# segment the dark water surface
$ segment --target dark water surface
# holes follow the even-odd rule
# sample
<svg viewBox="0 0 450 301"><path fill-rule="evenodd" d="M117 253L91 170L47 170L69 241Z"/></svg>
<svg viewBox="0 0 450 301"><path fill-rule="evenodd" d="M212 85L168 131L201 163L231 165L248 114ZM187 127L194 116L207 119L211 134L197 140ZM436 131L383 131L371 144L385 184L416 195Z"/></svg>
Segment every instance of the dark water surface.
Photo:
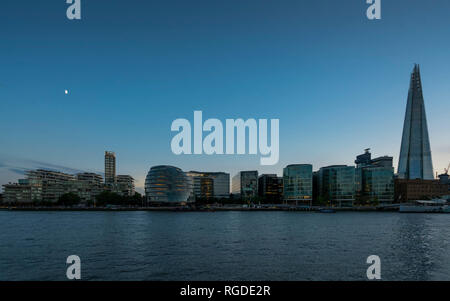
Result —
<svg viewBox="0 0 450 301"><path fill-rule="evenodd" d="M381 275L383 280L450 280L450 215L438 214L362 213L351 212L328 214L300 212L66 212L26 212L0 211L0 280L66 280L66 257L73 254L81 257L81 275L83 280L366 280L367 256L374 254L381 257Z"/></svg>

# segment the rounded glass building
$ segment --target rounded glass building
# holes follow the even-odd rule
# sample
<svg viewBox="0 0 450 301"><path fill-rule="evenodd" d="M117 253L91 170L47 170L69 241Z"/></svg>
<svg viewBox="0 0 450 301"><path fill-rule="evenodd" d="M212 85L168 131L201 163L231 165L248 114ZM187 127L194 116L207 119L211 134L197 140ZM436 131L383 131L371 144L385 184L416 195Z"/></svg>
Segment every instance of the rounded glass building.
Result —
<svg viewBox="0 0 450 301"><path fill-rule="evenodd" d="M171 166L162 165L160 166L155 166L151 168L146 177L145 184L145 193L148 201L154 203L162 203L171 204L188 203L193 201L192 192L192 181L181 169Z"/></svg>

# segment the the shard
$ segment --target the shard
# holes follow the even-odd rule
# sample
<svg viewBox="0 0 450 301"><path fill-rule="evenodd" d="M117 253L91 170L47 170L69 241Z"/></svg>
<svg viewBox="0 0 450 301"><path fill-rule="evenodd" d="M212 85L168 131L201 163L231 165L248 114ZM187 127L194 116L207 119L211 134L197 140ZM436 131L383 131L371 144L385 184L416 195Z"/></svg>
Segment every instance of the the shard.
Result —
<svg viewBox="0 0 450 301"><path fill-rule="evenodd" d="M426 117L419 66L415 65L411 78L404 123L398 170L398 177L404 179L424 179L429 180L434 179L431 152Z"/></svg>

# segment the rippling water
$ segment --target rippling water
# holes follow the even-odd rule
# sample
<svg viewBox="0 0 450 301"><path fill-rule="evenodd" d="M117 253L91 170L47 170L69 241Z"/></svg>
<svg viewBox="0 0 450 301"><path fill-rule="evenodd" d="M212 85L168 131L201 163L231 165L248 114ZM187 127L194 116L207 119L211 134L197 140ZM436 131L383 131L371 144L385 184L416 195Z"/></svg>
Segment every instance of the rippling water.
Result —
<svg viewBox="0 0 450 301"><path fill-rule="evenodd" d="M67 266L65 261L68 256L74 254L81 257L81 275L83 280L366 280L367 256L374 254L381 257L381 275L383 280L450 280L450 215L433 214L365 213L347 212L332 214L297 212L63 212L22 212L0 211L0 280L64 280Z"/></svg>

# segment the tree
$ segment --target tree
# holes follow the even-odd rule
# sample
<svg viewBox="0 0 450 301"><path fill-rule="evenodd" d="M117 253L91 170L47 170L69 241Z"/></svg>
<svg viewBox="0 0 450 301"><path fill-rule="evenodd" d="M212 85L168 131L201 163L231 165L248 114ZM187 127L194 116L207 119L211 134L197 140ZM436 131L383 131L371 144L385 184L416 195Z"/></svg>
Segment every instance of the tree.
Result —
<svg viewBox="0 0 450 301"><path fill-rule="evenodd" d="M68 193L66 193L60 196L58 200L58 205L69 206L71 206L76 205L80 203L81 199L78 195L72 192Z"/></svg>
<svg viewBox="0 0 450 301"><path fill-rule="evenodd" d="M122 196L116 193L107 191L104 191L96 196L96 206L114 205L120 205L122 202Z"/></svg>

